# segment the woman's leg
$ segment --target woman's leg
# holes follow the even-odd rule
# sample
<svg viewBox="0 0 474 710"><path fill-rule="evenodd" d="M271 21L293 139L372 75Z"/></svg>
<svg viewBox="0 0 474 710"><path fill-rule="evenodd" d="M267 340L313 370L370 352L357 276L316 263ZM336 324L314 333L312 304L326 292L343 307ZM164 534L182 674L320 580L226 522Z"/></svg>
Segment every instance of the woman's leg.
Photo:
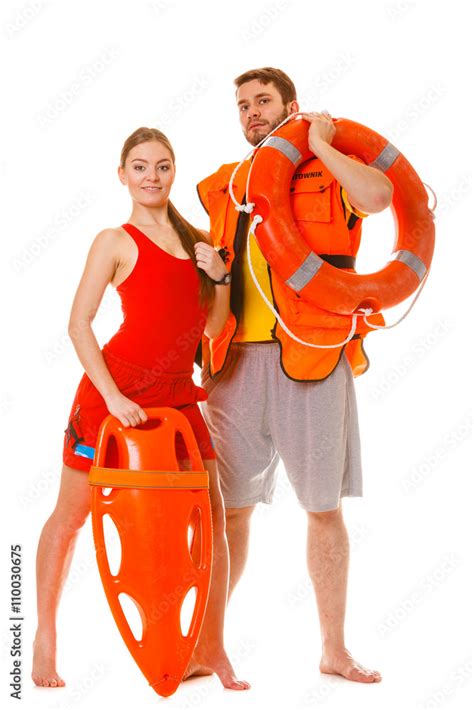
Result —
<svg viewBox="0 0 474 710"><path fill-rule="evenodd" d="M36 563L37 581L37 603L38 625L34 643L34 648L32 678L36 685L46 687L64 686L65 683L56 672L56 613L61 592L69 570L78 534L86 519L90 510L90 491L86 472L63 465L59 492L56 507L44 526L39 540Z"/></svg>
<svg viewBox="0 0 474 710"><path fill-rule="evenodd" d="M225 529L225 520L224 503L219 481L216 463L215 459L206 459L203 464L209 475L209 483L212 512L213 534L213 564L209 596L205 615L198 642L191 661L185 674L184 679L193 675L205 675L216 671L224 687L241 690L251 687L246 681L238 681L224 647L224 621L228 591L229 575L229 555Z"/></svg>

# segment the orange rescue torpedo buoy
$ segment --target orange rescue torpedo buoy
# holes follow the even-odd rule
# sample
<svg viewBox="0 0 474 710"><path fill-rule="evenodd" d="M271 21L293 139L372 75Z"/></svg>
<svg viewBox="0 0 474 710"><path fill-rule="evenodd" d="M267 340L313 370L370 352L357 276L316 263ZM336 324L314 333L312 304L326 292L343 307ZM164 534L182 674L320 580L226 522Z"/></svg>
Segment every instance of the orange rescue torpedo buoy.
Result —
<svg viewBox="0 0 474 710"><path fill-rule="evenodd" d="M434 248L434 231L433 215L428 206L428 196L422 182L406 158L381 135L356 122L341 118L333 120L337 131L331 145L345 154L356 154L369 165L385 172L394 185L392 206L397 228L396 238L390 261L379 271L368 274L359 274L334 267L315 254L304 240L293 217L289 190L292 176L299 165L314 156L308 145L308 121L300 119L289 120L263 143L254 156L248 186L248 202L254 204L253 215L259 214L264 220L256 224L255 237L262 252L270 266L287 285L304 298L331 312L349 315L363 308L371 308L374 313L397 305L417 289L429 270Z"/></svg>
<svg viewBox="0 0 474 710"><path fill-rule="evenodd" d="M89 472L93 533L99 571L110 608L123 639L133 657L150 684L159 695L168 696L174 693L182 679L198 639L208 599L212 560L212 526L208 479L191 426L183 414L169 407L147 408L148 421L135 427L124 427L116 417L109 415L103 421L99 430L93 465ZM108 514L116 527L121 542L121 559L118 571L111 571L104 532L104 519ZM127 620L119 597L123 594L131 598L137 607L142 623L142 633L136 638ZM181 627L181 611L187 593L194 588L196 595L194 610L187 634ZM192 470L180 472L175 450L176 435L182 435L187 448ZM190 536L195 531L199 532L200 550L196 551Z"/></svg>

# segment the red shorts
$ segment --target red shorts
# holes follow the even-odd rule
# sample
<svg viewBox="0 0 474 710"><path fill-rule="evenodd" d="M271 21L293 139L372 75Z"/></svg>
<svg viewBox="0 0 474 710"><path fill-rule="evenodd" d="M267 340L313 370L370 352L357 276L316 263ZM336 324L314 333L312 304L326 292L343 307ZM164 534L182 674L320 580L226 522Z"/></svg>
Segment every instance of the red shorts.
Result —
<svg viewBox="0 0 474 710"><path fill-rule="evenodd" d="M157 375L151 370L128 362L110 352L104 347L102 353L110 373L122 394L143 407L169 406L180 410L190 422L203 459L212 459L216 457L210 435L197 402L207 399L207 393L193 382L191 373L161 373ZM103 420L109 413L103 397L85 372L79 385L72 405L64 438L63 453L63 461L67 466L88 472L93 460L74 453L76 442L95 448L99 428ZM177 440L177 459L187 459L185 444L179 436Z"/></svg>

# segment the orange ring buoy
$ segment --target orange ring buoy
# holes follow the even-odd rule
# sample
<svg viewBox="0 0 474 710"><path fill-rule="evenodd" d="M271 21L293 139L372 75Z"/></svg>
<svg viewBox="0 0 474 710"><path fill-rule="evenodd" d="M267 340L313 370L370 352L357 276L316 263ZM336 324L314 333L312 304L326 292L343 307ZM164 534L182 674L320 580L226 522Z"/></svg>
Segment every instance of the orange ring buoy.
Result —
<svg viewBox="0 0 474 710"><path fill-rule="evenodd" d="M337 131L331 144L344 154L353 154L363 159L365 163L386 173L394 187L391 209L394 214L396 226L396 237L390 261L379 271L368 274L360 274L336 268L319 257L304 240L293 216L289 189L292 176L298 166L314 156L308 145L308 125L306 120L291 120L268 138L257 151L252 164L248 187L248 202L255 205L253 214L259 214L264 219L255 230L255 238L269 265L288 286L320 307L332 312L350 315L362 308L370 308L375 312L398 305L417 289L429 270L434 248L434 230L433 215L428 206L428 196L418 175L404 156L382 136L359 123L342 118L333 120Z"/></svg>

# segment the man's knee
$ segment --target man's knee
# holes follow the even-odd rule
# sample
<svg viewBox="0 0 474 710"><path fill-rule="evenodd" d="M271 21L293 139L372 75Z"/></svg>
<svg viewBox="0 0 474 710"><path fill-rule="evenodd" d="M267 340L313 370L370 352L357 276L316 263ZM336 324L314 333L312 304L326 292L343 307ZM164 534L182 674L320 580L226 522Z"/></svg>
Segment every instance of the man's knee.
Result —
<svg viewBox="0 0 474 710"><path fill-rule="evenodd" d="M212 525L213 531L214 536L219 535L224 535L226 530L226 519L224 510L222 505L218 505L211 508L212 521Z"/></svg>
<svg viewBox="0 0 474 710"><path fill-rule="evenodd" d="M242 525L246 525L249 521L254 510L255 510L256 505L249 506L240 508L225 508L226 521L227 527Z"/></svg>
<svg viewBox="0 0 474 710"><path fill-rule="evenodd" d="M341 505L337 508L325 511L307 511L309 521L322 524L329 523L341 520L342 516L342 510Z"/></svg>

